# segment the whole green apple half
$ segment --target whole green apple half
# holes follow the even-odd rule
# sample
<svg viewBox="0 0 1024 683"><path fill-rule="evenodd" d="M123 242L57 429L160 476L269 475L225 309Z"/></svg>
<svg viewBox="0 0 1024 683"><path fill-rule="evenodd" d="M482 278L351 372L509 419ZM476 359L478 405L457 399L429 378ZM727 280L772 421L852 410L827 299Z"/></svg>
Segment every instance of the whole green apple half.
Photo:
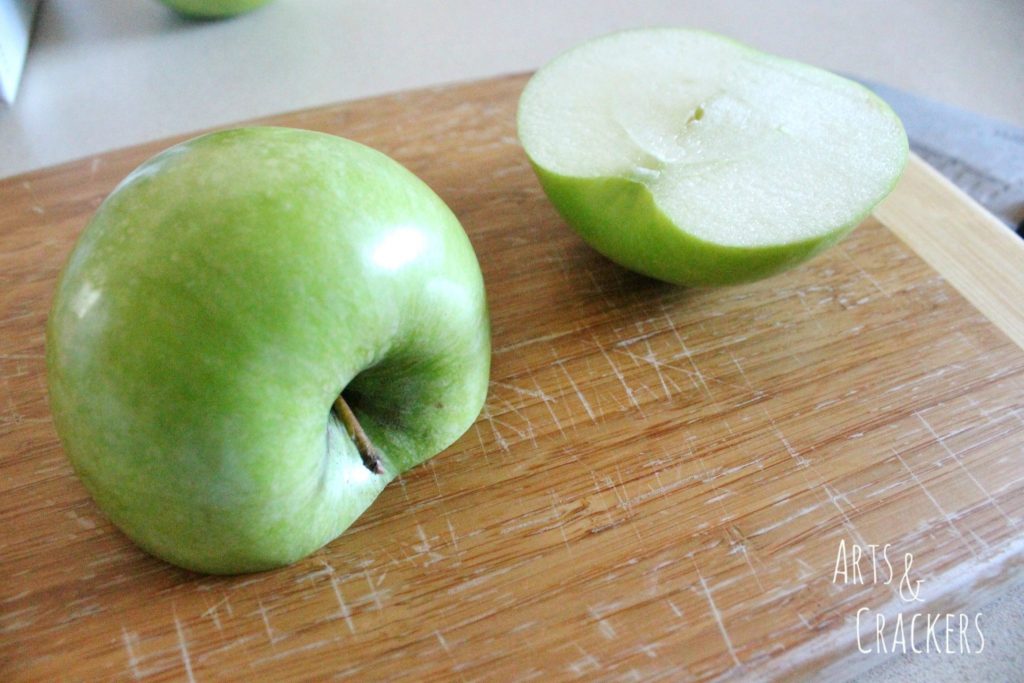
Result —
<svg viewBox="0 0 1024 683"><path fill-rule="evenodd" d="M490 362L489 320L480 268L465 232L444 202L408 170L379 152L336 136L284 128L246 128L206 135L168 149L137 168L105 200L78 241L60 278L47 329L48 384L55 425L76 472L108 517L144 549L172 563L207 573L246 573L292 563L337 537L365 510L391 479L449 446L473 423L485 400Z"/></svg>
<svg viewBox="0 0 1024 683"><path fill-rule="evenodd" d="M247 12L269 3L271 0L159 0L165 5L186 17L201 18L219 18L228 17Z"/></svg>
<svg viewBox="0 0 1024 683"><path fill-rule="evenodd" d="M759 279L792 267L828 247L854 228L895 185L908 158L907 140L899 119L884 102L859 85L816 68L762 53L720 36L686 29L644 29L613 34L584 44L556 58L533 76L521 96L518 114L519 138L551 202L592 247L619 264L654 278L685 285L723 285Z"/></svg>

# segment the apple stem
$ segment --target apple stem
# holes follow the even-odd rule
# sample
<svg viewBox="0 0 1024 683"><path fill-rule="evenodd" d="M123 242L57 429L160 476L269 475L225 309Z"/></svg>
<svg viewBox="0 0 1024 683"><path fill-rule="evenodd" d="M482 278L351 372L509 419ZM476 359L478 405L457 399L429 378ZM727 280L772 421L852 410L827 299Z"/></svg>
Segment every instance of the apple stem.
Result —
<svg viewBox="0 0 1024 683"><path fill-rule="evenodd" d="M384 474L383 464L380 455L361 426L353 412L343 397L339 395L333 406L336 414L346 429L350 437L355 444L364 465L372 472L376 474Z"/></svg>

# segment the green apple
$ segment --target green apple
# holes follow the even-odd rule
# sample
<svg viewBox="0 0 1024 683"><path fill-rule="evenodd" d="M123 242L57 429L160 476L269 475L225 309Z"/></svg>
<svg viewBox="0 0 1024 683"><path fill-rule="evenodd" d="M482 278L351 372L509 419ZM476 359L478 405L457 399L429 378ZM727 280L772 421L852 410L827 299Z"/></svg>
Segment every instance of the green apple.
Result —
<svg viewBox="0 0 1024 683"><path fill-rule="evenodd" d="M206 135L170 148L137 168L105 200L77 242L58 284L47 330L48 381L52 413L66 452L81 480L109 518L144 549L176 565L208 573L238 573L278 567L308 555L343 532L370 504L391 479L449 446L473 423L485 400L490 362L489 322L480 268L466 234L444 202L408 170L376 150L331 135L283 128L246 128Z"/></svg>
<svg viewBox="0 0 1024 683"><path fill-rule="evenodd" d="M722 285L764 278L800 263L834 243L859 224L896 183L907 160L907 140L899 119L885 103L861 86L817 68L762 53L728 39L708 33L681 29L643 29L612 34L574 48L538 70L521 95L518 116L519 137L548 197L572 227L595 249L623 266L661 280L684 285Z"/></svg>
<svg viewBox="0 0 1024 683"><path fill-rule="evenodd" d="M219 18L228 17L247 12L267 4L271 0L159 0L164 4L184 16L195 18Z"/></svg>

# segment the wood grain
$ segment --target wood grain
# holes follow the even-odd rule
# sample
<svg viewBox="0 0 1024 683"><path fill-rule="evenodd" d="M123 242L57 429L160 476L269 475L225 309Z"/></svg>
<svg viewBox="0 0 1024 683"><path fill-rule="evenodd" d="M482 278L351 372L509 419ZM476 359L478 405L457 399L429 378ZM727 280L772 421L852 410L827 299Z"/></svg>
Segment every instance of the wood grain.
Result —
<svg viewBox="0 0 1024 683"><path fill-rule="evenodd" d="M1000 221L968 198L960 188L916 157L910 160L912 170L904 176L902 191L895 196L895 201L886 201L876 208L875 215L958 290L976 308L1020 346L1024 348L1024 316L1021 304L1024 299L1024 255L1019 237L1005 228Z"/></svg>
<svg viewBox="0 0 1024 683"><path fill-rule="evenodd" d="M266 122L328 131L368 143L399 159L436 189L462 220L481 259L493 317L494 359L490 395L481 418L454 447L392 484L363 518L341 538L294 567L259 575L214 579L177 570L140 552L104 519L73 475L54 434L45 392L43 330L56 275L89 215L126 172L170 141L156 142L0 182L0 480L0 679L7 681L383 678L486 680L570 678L701 680L733 676L788 679L813 672L848 675L885 657L858 653L856 612L971 612L986 593L1021 577L1024 494L1024 352L897 237L917 230L920 204L957 222L967 202L915 163L884 209L836 248L795 271L757 284L719 290L681 290L632 275L596 255L569 230L545 200L514 137L514 107L525 79L512 77L287 114ZM849 544L892 544L893 561L910 552L924 603L903 604L895 584L842 585L832 582L839 541ZM1019 309L1009 305L1010 330L1020 323ZM873 620L860 626L870 644Z"/></svg>

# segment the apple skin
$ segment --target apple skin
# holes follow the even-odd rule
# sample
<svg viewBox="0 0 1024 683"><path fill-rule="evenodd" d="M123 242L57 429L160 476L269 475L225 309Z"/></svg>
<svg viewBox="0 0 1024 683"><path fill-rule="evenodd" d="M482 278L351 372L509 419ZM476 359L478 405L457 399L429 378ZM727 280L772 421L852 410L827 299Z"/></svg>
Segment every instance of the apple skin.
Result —
<svg viewBox="0 0 1024 683"><path fill-rule="evenodd" d="M371 503L391 479L451 445L474 422L486 397L490 361L489 322L481 272L467 235L444 202L408 170L379 152L332 135L282 128L245 128L206 135L170 148L139 166L103 203L79 239L60 278L46 332L50 405L65 451L84 484L107 516L142 548L176 565L205 573L238 573L269 569L295 562L340 535ZM384 474L370 472L331 407L343 389L356 417L382 455Z"/></svg>
<svg viewBox="0 0 1024 683"><path fill-rule="evenodd" d="M159 0L165 5L182 15L191 18L206 19L230 17L250 11L269 3L272 0Z"/></svg>
<svg viewBox="0 0 1024 683"><path fill-rule="evenodd" d="M759 280L795 267L838 242L858 225L870 212L870 207L853 220L817 238L771 246L745 247L716 244L701 239L679 228L657 205L649 189L642 183L625 178L575 178L553 173L531 162L543 190L560 215L590 246L610 260L630 270L668 283L695 287L733 285ZM630 230L621 230L627 224Z"/></svg>

